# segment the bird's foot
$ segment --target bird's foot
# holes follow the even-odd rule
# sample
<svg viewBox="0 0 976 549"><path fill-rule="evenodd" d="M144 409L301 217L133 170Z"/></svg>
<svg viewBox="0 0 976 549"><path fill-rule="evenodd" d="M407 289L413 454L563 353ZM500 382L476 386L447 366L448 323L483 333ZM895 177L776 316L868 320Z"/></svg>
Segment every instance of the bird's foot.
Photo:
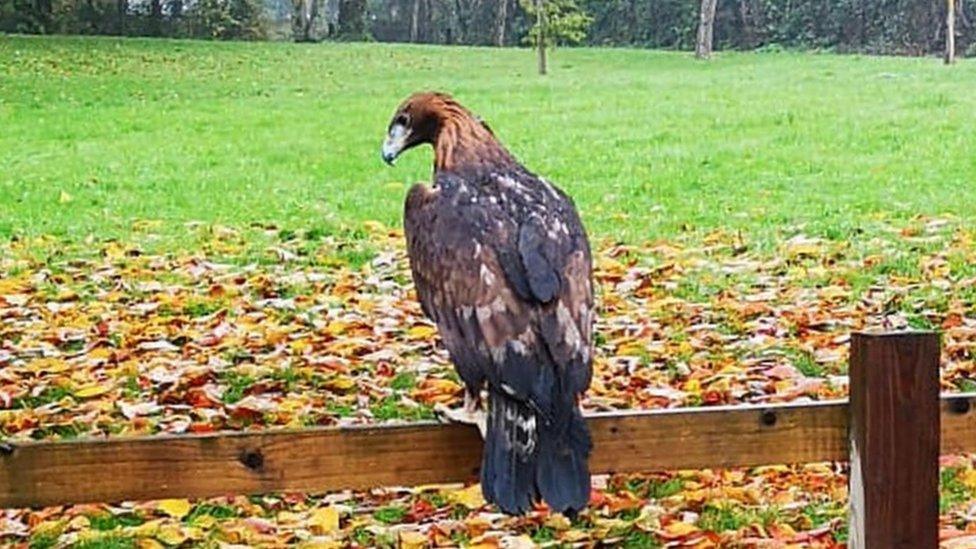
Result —
<svg viewBox="0 0 976 549"><path fill-rule="evenodd" d="M439 403L434 406L434 411L442 423L449 423L472 424L477 426L483 440L485 438L487 418L486 412L482 409L466 406L460 409L453 409L442 403Z"/></svg>

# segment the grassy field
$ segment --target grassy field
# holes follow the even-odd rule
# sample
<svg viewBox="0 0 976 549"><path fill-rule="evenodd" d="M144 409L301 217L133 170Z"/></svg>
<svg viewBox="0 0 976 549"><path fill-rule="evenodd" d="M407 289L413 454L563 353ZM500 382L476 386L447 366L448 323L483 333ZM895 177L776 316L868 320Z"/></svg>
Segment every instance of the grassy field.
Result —
<svg viewBox="0 0 976 549"><path fill-rule="evenodd" d="M686 53L566 48L555 53L551 76L537 76L530 51L367 44L218 43L100 38L37 38L0 36L0 238L16 234L53 234L72 239L130 237L134 220L158 220L156 245L166 248L189 245L185 222L196 221L241 227L260 222L288 230L353 228L366 219L397 226L407 185L429 177L430 150L406 155L395 170L384 166L377 151L392 109L411 91L433 88L451 92L488 120L526 165L558 182L575 197L594 234L639 242L723 227L764 243L798 232L840 240L877 215L904 219L917 213L966 215L976 207L976 142L971 138L976 118L976 64L965 61L950 69L931 59L880 58L789 53L724 53L711 63L694 62Z"/></svg>
<svg viewBox="0 0 976 549"><path fill-rule="evenodd" d="M595 240L598 317L593 382L581 403L587 411L826 400L846 397L849 332L856 330L918 328L942 332L942 389L976 392L976 222L975 63L946 68L934 59L877 58L790 53L724 53L711 63L694 62L687 54L620 50L558 50L549 77L537 76L531 51L358 44L217 43L110 39L0 37L0 442L359 424L430 419L437 403L460 404L459 380L413 295L402 236L370 221L397 228L407 185L430 177L430 150L407 154L394 170L380 162L379 148L389 117L400 100L414 90L436 88L452 92L486 119L527 165L556 181L574 196ZM107 548L181 546L419 547L602 543L613 546L797 546L835 549L847 539L845 470L830 464L609 476L595 485L590 508L573 522L540 511L512 520L493 512L474 487L432 487L338 494L296 494L13 510L0 517L0 546ZM975 545L976 458L943 458L940 534L957 548Z"/></svg>

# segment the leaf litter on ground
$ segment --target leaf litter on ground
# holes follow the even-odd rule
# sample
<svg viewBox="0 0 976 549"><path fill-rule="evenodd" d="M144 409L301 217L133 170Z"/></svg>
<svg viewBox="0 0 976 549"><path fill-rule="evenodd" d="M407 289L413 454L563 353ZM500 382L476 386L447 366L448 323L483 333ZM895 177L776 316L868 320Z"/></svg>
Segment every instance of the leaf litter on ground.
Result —
<svg viewBox="0 0 976 549"><path fill-rule="evenodd" d="M194 254L147 254L137 246L114 241L73 245L51 238L15 238L0 247L0 436L13 441L432 420L434 404L458 404L462 388L432 326L422 315L413 293L401 233L372 223L355 240L287 238L246 261L226 259L244 251L238 230L209 228L212 243ZM601 242L594 248L599 309L593 384L582 404L590 411L822 400L846 397L849 334L854 330L924 328L943 332L943 390L972 391L976 386L972 347L976 344L976 271L972 231L955 219L916 218L901 226L884 224L837 239L810 237L799 228L773 249L751 249L741 236L720 231L641 245ZM477 487L390 490L322 496L290 495L5 511L2 540L35 546L109 543L154 546L305 543L313 546L559 544L617 543L637 547L789 546L830 547L844 544L844 475L836 466L813 464L748 470L675 472L601 479L589 511L572 523L541 510L521 519L503 518L484 506ZM957 548L975 539L972 462L959 458L943 471L944 543Z"/></svg>

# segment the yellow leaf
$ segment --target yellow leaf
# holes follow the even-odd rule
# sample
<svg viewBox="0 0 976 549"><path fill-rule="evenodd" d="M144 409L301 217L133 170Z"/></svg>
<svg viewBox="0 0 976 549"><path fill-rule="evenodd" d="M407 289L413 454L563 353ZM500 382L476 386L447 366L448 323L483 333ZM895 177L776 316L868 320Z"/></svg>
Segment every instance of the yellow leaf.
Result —
<svg viewBox="0 0 976 549"><path fill-rule="evenodd" d="M74 199L71 195L66 192L62 190L59 195L59 203L63 204L71 202Z"/></svg>
<svg viewBox="0 0 976 549"><path fill-rule="evenodd" d="M345 546L339 541L324 540L322 541L310 541L299 545L298 547L301 549L340 549Z"/></svg>
<svg viewBox="0 0 976 549"><path fill-rule="evenodd" d="M545 521L545 525L558 531L567 530L571 528L571 522L567 517L561 514L550 514Z"/></svg>
<svg viewBox="0 0 976 549"><path fill-rule="evenodd" d="M961 481L964 485L972 490L976 490L976 469L967 469L962 475Z"/></svg>
<svg viewBox="0 0 976 549"><path fill-rule="evenodd" d="M318 535L326 534L339 529L339 511L333 506L326 507L317 509L312 512L308 522L310 528L312 532Z"/></svg>
<svg viewBox="0 0 976 549"><path fill-rule="evenodd" d="M158 502L157 508L161 511L170 516L176 518L181 518L185 516L190 512L191 505L187 499L166 499Z"/></svg>
<svg viewBox="0 0 976 549"><path fill-rule="evenodd" d="M822 248L822 244L819 240L806 238L795 238L786 244L786 251L789 256L793 258L800 257L815 257L821 254Z"/></svg>
<svg viewBox="0 0 976 549"><path fill-rule="evenodd" d="M368 231L377 233L386 232L386 228L381 222L373 220L368 220L363 222L364 228Z"/></svg>
<svg viewBox="0 0 976 549"><path fill-rule="evenodd" d="M622 344L617 350L617 355L622 356L641 356L647 353L646 346L636 342Z"/></svg>
<svg viewBox="0 0 976 549"><path fill-rule="evenodd" d="M30 286L22 281L12 278L8 278L0 281L0 295L7 295L18 294L26 290Z"/></svg>
<svg viewBox="0 0 976 549"><path fill-rule="evenodd" d="M111 357L113 353L112 349L105 347L99 347L89 352L87 356L91 360L105 360Z"/></svg>
<svg viewBox="0 0 976 549"><path fill-rule="evenodd" d="M160 527L155 536L159 540L168 545L174 546L181 545L188 537L177 524L168 524Z"/></svg>
<svg viewBox="0 0 976 549"><path fill-rule="evenodd" d="M131 532L135 537L147 537L155 535L163 521L163 519L155 519L144 523L133 529Z"/></svg>
<svg viewBox="0 0 976 549"><path fill-rule="evenodd" d="M413 531L402 531L400 534L399 545L400 549L420 549L426 547L428 543L427 537L419 532Z"/></svg>
<svg viewBox="0 0 976 549"><path fill-rule="evenodd" d="M207 529L211 527L216 523L217 519L209 514L202 514L192 519L192 525L201 528Z"/></svg>
<svg viewBox="0 0 976 549"><path fill-rule="evenodd" d="M111 259L117 259L123 257L125 253L124 248L118 243L113 241L106 244L103 249L103 254L107 257Z"/></svg>
<svg viewBox="0 0 976 549"><path fill-rule="evenodd" d="M29 363L27 367L31 372L38 373L42 372L53 373L58 373L66 371L69 366L65 361L59 359L49 358L40 358Z"/></svg>
<svg viewBox="0 0 976 549"><path fill-rule="evenodd" d="M343 392L348 391L354 387L355 387L355 381L348 376L342 375L337 375L337 376L329 380L324 383L325 388L330 390Z"/></svg>
<svg viewBox="0 0 976 549"><path fill-rule="evenodd" d="M90 528L90 520L87 516L83 515L77 515L68 522L68 528L78 530L86 529Z"/></svg>
<svg viewBox="0 0 976 549"><path fill-rule="evenodd" d="M326 333L333 336L338 336L343 334L347 331L351 324L351 323L343 321L332 321L325 329Z"/></svg>
<svg viewBox="0 0 976 549"><path fill-rule="evenodd" d="M81 388L74 392L74 396L81 398L89 398L101 395L109 392L112 388L112 386L108 384L95 384L91 385L88 385Z"/></svg>
<svg viewBox="0 0 976 549"><path fill-rule="evenodd" d="M676 521L669 524L665 527L665 531L670 535L675 536L685 536L700 531L695 525L681 521Z"/></svg>
<svg viewBox="0 0 976 549"><path fill-rule="evenodd" d="M449 495L449 499L456 503L463 505L469 509L476 509L485 505L485 502L480 484L475 484L464 489L455 491Z"/></svg>
<svg viewBox="0 0 976 549"><path fill-rule="evenodd" d="M289 511L280 511L277 516L277 521L282 524L293 524L299 522L302 516L297 513Z"/></svg>
<svg viewBox="0 0 976 549"><path fill-rule="evenodd" d="M136 547L139 549L162 549L166 547L159 542L151 538L140 538L136 543Z"/></svg>
<svg viewBox="0 0 976 549"><path fill-rule="evenodd" d="M777 527L780 532L780 536L791 537L796 535L796 532L788 523L782 522L777 524Z"/></svg>
<svg viewBox="0 0 976 549"><path fill-rule="evenodd" d="M62 520L51 520L42 522L33 527L32 532L35 536L53 536L60 535L66 523Z"/></svg>
<svg viewBox="0 0 976 549"><path fill-rule="evenodd" d="M74 291L70 289L63 289L56 295L56 300L61 302L72 301L78 298L78 294Z"/></svg>
<svg viewBox="0 0 976 549"><path fill-rule="evenodd" d="M202 528L193 526L183 527L183 532L187 539L192 540L202 540L206 535Z"/></svg>
<svg viewBox="0 0 976 549"><path fill-rule="evenodd" d="M437 333L437 331L435 327L424 325L418 325L413 327L408 330L407 334L410 338L421 339L426 339L431 337Z"/></svg>

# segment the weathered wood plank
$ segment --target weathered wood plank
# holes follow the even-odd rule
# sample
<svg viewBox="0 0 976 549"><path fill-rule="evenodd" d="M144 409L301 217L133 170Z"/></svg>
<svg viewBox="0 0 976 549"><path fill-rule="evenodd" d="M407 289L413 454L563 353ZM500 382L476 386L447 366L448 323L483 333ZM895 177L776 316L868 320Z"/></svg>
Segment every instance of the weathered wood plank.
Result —
<svg viewBox="0 0 976 549"><path fill-rule="evenodd" d="M409 426L310 430L291 432L231 433L209 435L19 444L0 459L0 507L47 505L70 502L207 496L292 490L316 491L476 480L482 445L474 427L436 424L418 424ZM596 449L591 463L594 472L630 472L665 469L712 467L845 459L846 407L841 403L793 406L785 405L756 408L733 407L598 415L589 419Z"/></svg>
<svg viewBox="0 0 976 549"><path fill-rule="evenodd" d="M482 446L474 427L428 424L406 426L259 432L18 444L0 453L0 507L38 506L70 502L136 500L169 497L196 497L291 490L318 491L475 480ZM627 472L843 460L847 460L847 404L843 402L807 404L689 409L593 415L589 418L595 445L591 467L594 472ZM944 429L943 448L948 452L976 451L976 394L943 398Z"/></svg>
<svg viewBox="0 0 976 549"><path fill-rule="evenodd" d="M850 541L852 549L888 548L933 549L938 548L940 423L939 388L939 337L933 333L904 333L900 334L854 334L852 339L850 371Z"/></svg>

